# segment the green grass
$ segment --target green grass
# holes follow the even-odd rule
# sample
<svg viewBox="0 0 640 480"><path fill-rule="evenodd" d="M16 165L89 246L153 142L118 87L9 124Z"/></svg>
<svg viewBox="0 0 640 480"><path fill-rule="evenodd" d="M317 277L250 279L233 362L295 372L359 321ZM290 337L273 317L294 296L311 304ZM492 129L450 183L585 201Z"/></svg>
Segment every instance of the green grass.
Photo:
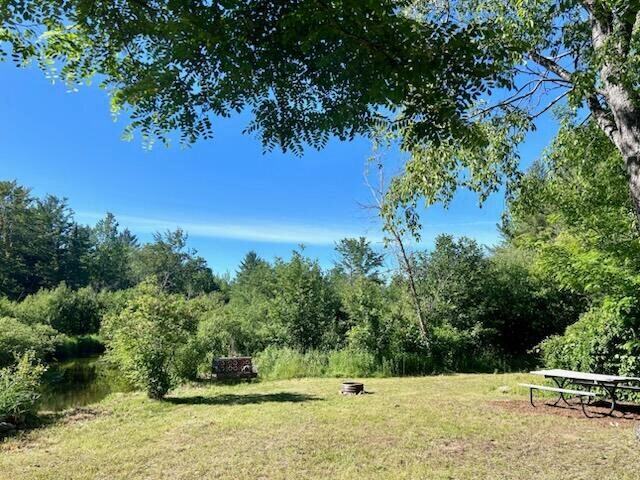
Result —
<svg viewBox="0 0 640 480"><path fill-rule="evenodd" d="M370 395L343 397L338 394L338 379L308 379L223 386L203 386L183 388L165 402L147 400L142 394L116 394L91 408L67 415L51 425L4 441L0 446L0 479L199 479L379 478L480 479L558 479L636 479L640 470L639 444L633 433L633 421L598 420L555 415L546 410L525 408L526 392L515 387L527 375L460 375L417 378L365 379Z"/></svg>

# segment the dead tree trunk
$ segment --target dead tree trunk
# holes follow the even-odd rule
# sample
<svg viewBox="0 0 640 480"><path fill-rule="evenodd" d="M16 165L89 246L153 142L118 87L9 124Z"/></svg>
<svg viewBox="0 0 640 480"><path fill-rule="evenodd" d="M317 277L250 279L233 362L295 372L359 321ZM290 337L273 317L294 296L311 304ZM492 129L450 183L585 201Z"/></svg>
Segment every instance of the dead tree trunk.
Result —
<svg viewBox="0 0 640 480"><path fill-rule="evenodd" d="M398 256L398 260L407 277L409 288L409 292L413 302L416 313L421 334L424 338L428 338L428 324L422 307L422 303L418 294L415 279L415 272L413 268L412 260L405 247L402 237L393 226L389 227L389 228L399 253Z"/></svg>
<svg viewBox="0 0 640 480"><path fill-rule="evenodd" d="M373 187L369 181L368 174L365 172L365 182L369 188L374 202L373 206L372 204L364 207L375 210L377 216L385 221L386 225L386 229L391 235L391 240L395 246L397 251L397 260L402 272L406 276L410 295L416 314L420 331L423 338L428 338L428 323L417 288L414 268L411 256L406 247L402 234L390 220L384 218L385 185L382 165L379 161L377 165L379 176L379 186Z"/></svg>

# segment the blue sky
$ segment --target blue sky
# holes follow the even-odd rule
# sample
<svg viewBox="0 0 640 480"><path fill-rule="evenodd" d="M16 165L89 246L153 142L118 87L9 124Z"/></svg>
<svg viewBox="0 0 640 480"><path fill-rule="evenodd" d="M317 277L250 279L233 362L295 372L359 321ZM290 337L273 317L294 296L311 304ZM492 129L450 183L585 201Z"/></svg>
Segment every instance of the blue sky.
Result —
<svg viewBox="0 0 640 480"><path fill-rule="evenodd" d="M218 273L233 272L246 251L255 250L264 258L285 257L300 243L305 243L307 255L318 258L324 267L330 266L334 258L333 243L342 237L364 235L379 243L382 236L379 223L359 206L369 201L369 193L363 181L364 165L371 151L369 142L362 138L351 142L333 141L321 152L310 150L302 157L276 152L263 154L259 140L241 133L248 120L242 116L220 120L214 124L215 138L184 149L176 144L168 149L158 143L151 151L144 150L138 138L128 142L120 138L126 121L111 118L107 94L95 86L85 87L76 92L68 92L62 84L54 84L35 68L19 69L10 64L0 64L0 87L3 94L0 103L0 179L16 179L20 184L31 187L36 195L49 193L68 198L79 222L92 224L109 210L145 242L154 231L180 226L190 233L190 242ZM425 247L439 232L471 236L487 246L499 241L496 225L504 208L504 197L499 194L494 195L479 209L476 195L461 191L447 210L434 206L423 217ZM547 126L532 134L522 149L523 162L530 163L552 138L554 127L549 121Z"/></svg>

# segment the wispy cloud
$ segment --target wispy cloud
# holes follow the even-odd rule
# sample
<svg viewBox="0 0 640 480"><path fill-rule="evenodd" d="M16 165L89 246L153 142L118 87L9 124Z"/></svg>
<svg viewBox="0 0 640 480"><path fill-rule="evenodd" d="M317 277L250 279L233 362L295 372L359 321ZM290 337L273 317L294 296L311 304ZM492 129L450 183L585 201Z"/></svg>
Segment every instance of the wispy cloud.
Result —
<svg viewBox="0 0 640 480"><path fill-rule="evenodd" d="M340 227L255 221L233 222L218 221L212 222L199 222L149 218L116 214L119 223L137 233L150 233L180 227L190 235L200 237L242 240L258 242L296 244L301 243L311 245L331 245L342 238L349 237L355 237L365 235L373 241L382 241L381 234L369 235L365 228L359 231L352 228ZM81 221L95 221L105 216L92 212L78 212L77 215Z"/></svg>
<svg viewBox="0 0 640 480"><path fill-rule="evenodd" d="M241 222L219 221L201 222L153 218L116 214L119 223L136 233L150 233L181 228L191 236L207 238L228 239L269 243L319 245L332 245L342 238L364 236L374 243L382 243L383 233L377 228L368 228L364 225L359 228L344 226L333 226L278 222L268 222L257 220L245 220ZM483 244L490 245L498 243L499 235L495 228L496 222L490 221L473 221L466 222L431 224L425 221L425 227L420 244L428 248L433 245L436 236L441 233L449 233L456 236L465 235L474 238ZM101 213L89 212L77 212L77 216L80 221L94 223L105 215Z"/></svg>

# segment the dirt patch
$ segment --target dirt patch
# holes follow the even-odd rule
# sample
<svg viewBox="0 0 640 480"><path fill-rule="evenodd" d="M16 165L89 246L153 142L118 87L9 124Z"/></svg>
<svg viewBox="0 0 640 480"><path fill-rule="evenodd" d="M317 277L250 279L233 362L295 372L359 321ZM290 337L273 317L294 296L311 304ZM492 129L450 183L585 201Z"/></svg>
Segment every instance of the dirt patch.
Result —
<svg viewBox="0 0 640 480"><path fill-rule="evenodd" d="M60 424L65 425L80 425L87 422L102 416L110 414L109 410L86 407L77 407L62 412L52 413L41 413L38 419L38 423L29 427L25 427L16 430L13 434L0 439L0 452L16 451L43 448L47 445L48 440L41 437L38 433L54 425Z"/></svg>
<svg viewBox="0 0 640 480"><path fill-rule="evenodd" d="M602 424L616 426L616 423L630 423L640 421L640 406L631 404L620 404L612 416L608 416L609 408L606 403L600 403L586 407L588 414L594 418L587 418L583 413L579 403L568 406L554 406L539 402L533 408L528 401L522 400L502 400L489 402L492 407L520 414L535 415L550 415L573 418L579 418L586 421L602 423Z"/></svg>
<svg viewBox="0 0 640 480"><path fill-rule="evenodd" d="M88 421L93 419L99 416L104 416L107 412L104 410L88 407L78 407L67 411L66 410L60 420L65 425L80 423Z"/></svg>
<svg viewBox="0 0 640 480"><path fill-rule="evenodd" d="M461 440L444 440L441 446L441 450L447 454L464 454L468 449L472 447L470 444Z"/></svg>

